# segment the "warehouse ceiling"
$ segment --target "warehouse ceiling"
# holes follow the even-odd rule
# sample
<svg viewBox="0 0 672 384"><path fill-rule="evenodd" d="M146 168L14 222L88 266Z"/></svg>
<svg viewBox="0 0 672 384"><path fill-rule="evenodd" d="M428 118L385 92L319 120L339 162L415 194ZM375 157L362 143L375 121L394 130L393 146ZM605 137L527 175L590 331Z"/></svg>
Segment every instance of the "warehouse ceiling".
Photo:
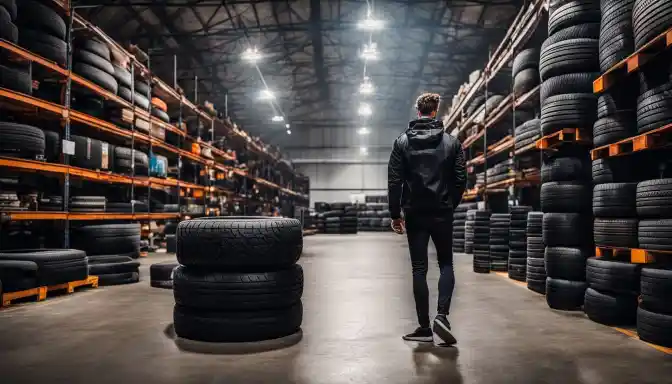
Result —
<svg viewBox="0 0 672 384"><path fill-rule="evenodd" d="M177 55L178 83L192 99L197 75L199 101L210 100L223 112L226 98L230 117L243 128L275 144L284 144L295 138L285 134L285 123L290 123L294 135L299 135L314 127L352 127L354 135L356 128L366 124L371 130L390 129L400 133L411 114L414 100L423 91L437 92L449 100L472 71L482 67L487 58L489 46L495 49L522 4L522 0L489 1L485 0L431 1L414 0L370 2L373 17L384 21L384 29L370 35L380 54L379 60L368 62L366 72L375 86L375 93L367 97L374 113L368 120L357 115L361 98L358 92L363 79L364 63L360 56L363 45L369 41L369 32L357 29L357 23L367 16L368 5L366 0L200 1L115 0L99 1L80 0L77 5L105 5L79 9L80 13L120 42L136 44L150 53L152 69L171 84L173 77L173 54ZM241 59L242 52L254 45L264 56L256 65ZM275 108L269 102L257 100L263 87L262 76L269 89L275 90ZM270 121L274 114L283 114L286 120L282 123Z"/></svg>

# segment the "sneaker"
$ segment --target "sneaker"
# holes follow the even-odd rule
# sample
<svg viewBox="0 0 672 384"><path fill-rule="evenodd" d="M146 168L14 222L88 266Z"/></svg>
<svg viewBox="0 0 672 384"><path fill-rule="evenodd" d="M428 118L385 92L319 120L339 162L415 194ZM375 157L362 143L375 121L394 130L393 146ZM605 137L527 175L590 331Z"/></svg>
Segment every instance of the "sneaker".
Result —
<svg viewBox="0 0 672 384"><path fill-rule="evenodd" d="M414 332L403 336L403 340L409 341L424 342L433 342L433 334L431 328L418 327Z"/></svg>
<svg viewBox="0 0 672 384"><path fill-rule="evenodd" d="M451 332L451 327L445 315L438 315L435 319L433 325L432 331L434 336L435 345L440 346L449 346L453 345L457 342Z"/></svg>

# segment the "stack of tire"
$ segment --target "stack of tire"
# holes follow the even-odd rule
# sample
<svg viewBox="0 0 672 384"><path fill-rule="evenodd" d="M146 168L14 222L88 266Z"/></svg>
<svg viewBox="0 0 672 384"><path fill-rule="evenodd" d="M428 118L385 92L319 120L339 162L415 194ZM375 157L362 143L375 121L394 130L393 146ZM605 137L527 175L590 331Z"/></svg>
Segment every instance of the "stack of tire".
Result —
<svg viewBox="0 0 672 384"><path fill-rule="evenodd" d="M157 263L150 265L150 286L155 288L172 289L173 287L173 276L174 270L180 265L172 261Z"/></svg>
<svg viewBox="0 0 672 384"><path fill-rule="evenodd" d="M490 221L491 211L479 210L474 212L474 222L473 229L474 233L473 242L473 271L477 273L489 273L491 269L490 260Z"/></svg>
<svg viewBox="0 0 672 384"><path fill-rule="evenodd" d="M4 292L12 292L30 289L40 286L47 286L82 280L88 277L88 266L85 252L74 249L21 249L17 250L6 250L0 251L0 278Z"/></svg>
<svg viewBox="0 0 672 384"><path fill-rule="evenodd" d="M69 209L70 212L105 212L106 210L107 199L103 196L73 196L70 198Z"/></svg>
<svg viewBox="0 0 672 384"><path fill-rule="evenodd" d="M388 208L387 204L385 204L382 210L377 211L378 216L381 220L380 225L377 230L382 232L391 231L391 223L392 221L390 212Z"/></svg>
<svg viewBox="0 0 672 384"><path fill-rule="evenodd" d="M17 6L15 0L7 0L0 3L0 38L16 44L18 40L18 29L15 24L17 17Z"/></svg>
<svg viewBox="0 0 672 384"><path fill-rule="evenodd" d="M544 160L542 167L541 207L544 214L542 226L543 243L545 247L545 263L547 275L546 296L547 302L551 308L563 310L578 310L583 304L586 285L586 259L593 254L593 223L591 202L592 188L590 181L589 159L587 150L583 148L576 149L566 148Z"/></svg>
<svg viewBox="0 0 672 384"><path fill-rule="evenodd" d="M642 67L638 74L639 76L639 95L636 100L636 121L637 127L636 132L642 134L667 125L672 123L672 51L666 50L657 55L653 61ZM635 93L626 88L629 84L625 83L624 85L618 84L615 85L612 94L616 94L626 92ZM630 100L626 99L624 103Z"/></svg>
<svg viewBox="0 0 672 384"><path fill-rule="evenodd" d="M176 237L177 223L173 222L170 222L165 224L164 230L166 245L166 251L169 253L176 253Z"/></svg>
<svg viewBox="0 0 672 384"><path fill-rule="evenodd" d="M491 271L496 271L503 272L507 271L509 254L509 230L511 218L511 214L493 213L490 217L489 229L490 241L489 257L490 261L490 267ZM477 234L482 231L476 227L478 231L474 233ZM476 251L475 253L474 259L476 263Z"/></svg>
<svg viewBox="0 0 672 384"><path fill-rule="evenodd" d="M538 293L545 294L546 290L546 282L547 276L544 257L545 251L545 247L542 234L543 212L528 212L526 234L527 250L527 262L526 279L528 289Z"/></svg>
<svg viewBox="0 0 672 384"><path fill-rule="evenodd" d="M121 256L127 256L135 259L139 257L140 250L141 230L139 223L119 223L115 224L104 224L84 225L77 227L71 229L72 236L71 237L73 246L86 252L88 257L95 256L106 256L110 255Z"/></svg>
<svg viewBox="0 0 672 384"><path fill-rule="evenodd" d="M511 177L510 172L514 165L513 163L513 159L508 159L496 164L492 167L487 170L487 176L488 184L499 182L507 179Z"/></svg>
<svg viewBox="0 0 672 384"><path fill-rule="evenodd" d="M534 143L541 137L540 123L539 119L535 118L524 123L515 128L515 140L514 142L515 150L518 150L524 147Z"/></svg>
<svg viewBox="0 0 672 384"><path fill-rule="evenodd" d="M341 220L341 216L345 213L341 210L333 210L325 212L325 233L330 234L337 234L340 232Z"/></svg>
<svg viewBox="0 0 672 384"><path fill-rule="evenodd" d="M9 122L0 122L0 155L5 156L29 159L35 160L37 158L44 155L45 151L46 141L44 132L38 128L28 125Z"/></svg>
<svg viewBox="0 0 672 384"><path fill-rule="evenodd" d="M508 272L509 278L520 281L526 281L527 259L527 225L528 213L533 209L528 206L515 206L510 208L511 218L509 230L509 244L508 267Z"/></svg>
<svg viewBox="0 0 672 384"><path fill-rule="evenodd" d="M130 148L116 146L114 149L114 166L115 172L123 174L130 174L147 176L149 172L149 159L148 155L137 150L133 150Z"/></svg>
<svg viewBox="0 0 672 384"><path fill-rule="evenodd" d="M540 84L539 71L539 50L536 48L530 48L524 50L517 54L513 62L512 68L513 84L513 93L517 99L531 91ZM538 106L538 99L532 98L524 105Z"/></svg>
<svg viewBox="0 0 672 384"><path fill-rule="evenodd" d="M89 270L89 274L93 276L98 276L99 280L99 285L105 286L131 284L139 282L139 269L140 263L129 256L115 255L97 255L95 256L88 256Z"/></svg>
<svg viewBox="0 0 672 384"><path fill-rule="evenodd" d="M634 135L637 131L635 123L635 100L633 96L637 95L637 91L631 86L632 82L630 78L625 79L598 97L598 118L593 128L593 143L595 147L606 145ZM635 0L601 0L601 8L602 16L599 43L599 55L601 72L605 72L631 54L634 49L634 39L632 25L632 12Z"/></svg>
<svg viewBox="0 0 672 384"><path fill-rule="evenodd" d="M589 286L585 293L584 311L590 319L599 323L610 325L634 325L636 321L640 283L640 275L641 265L632 264L628 261L608 260L591 257L587 263L587 280Z"/></svg>
<svg viewBox="0 0 672 384"><path fill-rule="evenodd" d="M212 217L179 222L177 233L178 241L177 259L180 264L173 273L173 290L175 299L174 316L174 329L179 338L205 342L250 342L280 338L298 332L301 326L303 311L301 301L303 289L303 270L296 263L301 255L303 244L301 223L295 219L251 217Z"/></svg>
<svg viewBox="0 0 672 384"><path fill-rule="evenodd" d="M118 91L118 83L115 77L115 70L110 59L110 50L106 44L96 39L90 38L75 39L75 48L73 56L73 71L77 74L96 84L106 90L116 95Z"/></svg>
<svg viewBox="0 0 672 384"><path fill-rule="evenodd" d="M58 12L48 2L32 0L15 1L18 6L17 24L19 25L19 32L18 37L19 45L38 55L55 62L62 67L66 66L67 49L66 38L67 27L65 22ZM4 4L10 4L10 10L12 1L5 1Z"/></svg>
<svg viewBox="0 0 672 384"><path fill-rule="evenodd" d="M111 151L109 143L88 137L76 135L71 135L71 139L75 144L75 150L74 155L71 156L71 164L78 167L96 170L108 170L112 168L112 163L110 153Z"/></svg>
<svg viewBox="0 0 672 384"><path fill-rule="evenodd" d="M20 21L18 17L17 5L15 0L5 0L0 3L0 38L15 44L18 43L23 46L30 45L33 41L30 36L21 39L17 25L21 21L33 21L32 27L36 27L44 23L45 17L44 12L50 12L51 9L44 10L45 6L41 6L37 13L26 14ZM22 64L9 62L8 60L3 60L0 64L0 87L11 89L26 94L32 94L31 62ZM34 31L27 28L31 26L30 24L26 29L29 36ZM65 43L63 43L63 57L65 57ZM37 40L33 46L41 45ZM51 38L43 31L40 36L45 35ZM33 3L30 1L22 2L20 3ZM22 7L24 10L30 7Z"/></svg>
<svg viewBox="0 0 672 384"><path fill-rule="evenodd" d="M457 206L454 211L453 218L452 244L453 252L465 253L465 226L467 215L467 211L476 207L476 204L464 203Z"/></svg>
<svg viewBox="0 0 672 384"><path fill-rule="evenodd" d="M669 329L672 329L672 267L660 265L658 266L644 267L641 271L641 299L637 313L637 330L639 337L643 340L651 343L668 347L672 347L672 334Z"/></svg>
<svg viewBox="0 0 672 384"><path fill-rule="evenodd" d="M325 213L321 212L316 214L316 229L317 229L319 233L325 233L325 229L326 224L325 217Z"/></svg>
<svg viewBox="0 0 672 384"><path fill-rule="evenodd" d="M473 254L474 234L475 212L478 210L471 209L467 211L465 223L465 234L464 253L469 254Z"/></svg>
<svg viewBox="0 0 672 384"><path fill-rule="evenodd" d="M339 232L341 234L356 234L358 229L358 214L357 207L351 204L345 206L341 216Z"/></svg>

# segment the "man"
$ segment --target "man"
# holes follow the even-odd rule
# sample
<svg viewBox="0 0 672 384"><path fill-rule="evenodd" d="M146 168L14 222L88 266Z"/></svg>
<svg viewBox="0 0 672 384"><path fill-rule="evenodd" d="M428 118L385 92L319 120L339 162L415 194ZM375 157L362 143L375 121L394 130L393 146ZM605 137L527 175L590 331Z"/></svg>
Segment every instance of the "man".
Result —
<svg viewBox="0 0 672 384"><path fill-rule="evenodd" d="M440 99L439 95L427 93L420 96L415 103L419 119L410 122L407 130L395 140L388 167L388 194L393 230L402 235L406 229L410 252L413 276L413 289L419 326L414 332L404 336L404 340L434 342L438 345L451 345L455 343L448 317L455 280L453 266L452 241L452 231L453 209L460 203L466 184L465 160L461 144L458 139L444 132L442 123L436 120ZM431 328L429 317L429 293L426 278L428 267L428 245L430 237L435 244L440 272L439 286L438 313ZM401 217L402 193L405 222Z"/></svg>

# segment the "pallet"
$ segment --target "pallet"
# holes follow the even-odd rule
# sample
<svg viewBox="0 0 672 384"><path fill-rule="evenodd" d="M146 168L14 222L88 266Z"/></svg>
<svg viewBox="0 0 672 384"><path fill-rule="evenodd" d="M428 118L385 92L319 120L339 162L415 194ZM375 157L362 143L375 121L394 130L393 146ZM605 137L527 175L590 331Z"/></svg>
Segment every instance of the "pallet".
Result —
<svg viewBox="0 0 672 384"><path fill-rule="evenodd" d="M586 144L591 142L583 137L587 135L577 128L565 128L559 131L541 138L536 143L536 147L542 150L553 149L563 144L568 143Z"/></svg>
<svg viewBox="0 0 672 384"><path fill-rule="evenodd" d="M593 82L593 91L597 94L603 92L615 84L619 78L624 77L633 72L637 71L644 65L665 50L672 46L672 28L658 35L641 48L622 61L618 63L608 70Z"/></svg>
<svg viewBox="0 0 672 384"><path fill-rule="evenodd" d="M594 160L610 157L625 155L640 151L654 149L672 145L672 124L667 125L645 133L622 140L618 142L599 147L591 150L591 158Z"/></svg>
<svg viewBox="0 0 672 384"><path fill-rule="evenodd" d="M597 258L623 258L627 259L634 264L648 264L656 262L657 256L672 255L672 251L655 251L643 249L632 248L625 248L609 247L597 246L595 254Z"/></svg>
<svg viewBox="0 0 672 384"><path fill-rule="evenodd" d="M69 294L74 293L75 288L86 286L90 286L93 288L98 288L98 280L99 280L98 276L89 276L87 279L49 286L46 287L47 292L57 291L64 290Z"/></svg>
<svg viewBox="0 0 672 384"><path fill-rule="evenodd" d="M37 301L42 301L46 299L47 293L47 287L38 287L32 289L21 291L5 293L1 294L1 299L0 306L5 307L10 305L16 300L35 296Z"/></svg>

